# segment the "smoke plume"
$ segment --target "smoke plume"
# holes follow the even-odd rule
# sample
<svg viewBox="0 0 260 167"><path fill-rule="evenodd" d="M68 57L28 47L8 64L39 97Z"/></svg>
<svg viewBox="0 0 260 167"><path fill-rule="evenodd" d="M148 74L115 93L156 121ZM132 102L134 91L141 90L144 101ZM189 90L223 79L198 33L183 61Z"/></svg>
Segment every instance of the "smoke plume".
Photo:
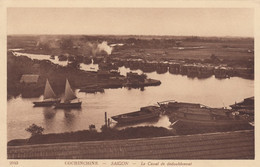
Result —
<svg viewBox="0 0 260 167"><path fill-rule="evenodd" d="M103 51L105 51L109 56L112 52L113 48L112 47L108 45L106 41L104 41L100 44L98 44L98 48L100 52Z"/></svg>
<svg viewBox="0 0 260 167"><path fill-rule="evenodd" d="M108 55L110 55L112 53L113 47L110 47L107 43L106 41L101 42L103 43L94 42L90 43L92 42L86 42L84 46L81 48L83 49L85 53L89 53L93 55L94 56L101 54L103 52L104 52Z"/></svg>

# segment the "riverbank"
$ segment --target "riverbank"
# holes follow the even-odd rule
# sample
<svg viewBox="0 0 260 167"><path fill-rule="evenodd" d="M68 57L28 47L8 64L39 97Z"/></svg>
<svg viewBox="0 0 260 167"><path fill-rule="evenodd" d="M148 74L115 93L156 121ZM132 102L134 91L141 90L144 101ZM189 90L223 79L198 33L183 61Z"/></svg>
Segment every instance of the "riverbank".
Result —
<svg viewBox="0 0 260 167"><path fill-rule="evenodd" d="M109 128L102 131L103 132L98 132L95 130L86 130L73 132L54 134L46 134L30 137L32 138L26 139L18 139L12 140L8 142L8 146L28 145L39 144L61 143L66 142L72 142L93 141L115 140L125 139L146 138L155 137L170 136L174 136L175 134L173 130L169 130L165 128L161 127L139 127L131 128L133 127L124 129L120 130L114 129Z"/></svg>
<svg viewBox="0 0 260 167"><path fill-rule="evenodd" d="M180 74L192 78L196 77L200 79L208 78L212 76L219 79L224 79L232 77L240 77L246 79L254 79L254 71L253 58L249 58L246 63L241 63L241 60L233 62L233 60L223 60L213 54L205 59L168 59L148 59L144 56L138 57L129 57L119 56L123 53L112 53L108 58L106 55L88 56L72 55L66 54L57 56L60 62L69 60L70 61L75 61L78 63L90 64L93 59L93 64L97 64L100 70L116 70L120 67L130 68L130 70L140 70L145 73L155 72L158 74L164 74L168 72L172 74ZM33 52L30 50L23 50L18 53L25 53L42 54L43 50L33 50ZM60 59L61 56L65 59Z"/></svg>
<svg viewBox="0 0 260 167"><path fill-rule="evenodd" d="M168 71L172 74L178 75L179 74L187 76L190 78L194 78L196 77L200 79L207 78L208 78L214 75L216 77L214 78L223 79L233 77L239 77L247 79L254 79L254 69L250 67L244 67L236 66L232 67L228 65L224 62L219 61L218 63L212 63L214 60L209 59L209 62L204 61L188 60L185 61L181 60L158 61L146 61L143 59L126 59L114 58L112 61L116 62L118 64L122 64L126 67L130 68L132 70L140 70L144 72L155 72L159 74L163 74L168 72Z"/></svg>
<svg viewBox="0 0 260 167"><path fill-rule="evenodd" d="M147 138L156 137L174 136L181 135L189 135L209 133L224 132L231 132L241 130L254 130L254 127L250 126L235 126L223 128L219 128L215 127L214 128L198 129L188 129L184 130L182 127L181 131L177 129L167 129L162 127L145 126L141 127L130 127L120 130L113 128L109 128L103 129L100 133L95 130L87 130L72 132L60 133L50 134L46 134L34 136L27 139L17 139L11 140L6 144L9 146L19 146L26 145L43 144L60 143L73 142L96 141L116 140L129 139Z"/></svg>
<svg viewBox="0 0 260 167"><path fill-rule="evenodd" d="M87 59L86 63L90 63L92 57L95 63L99 64L99 68L117 68L123 66L128 67L132 70L140 69L144 72L151 72L156 71L159 75L168 71L173 74L187 75L189 77L207 78L213 75L217 78L221 79L235 76L247 79L254 79L254 38L202 37L154 36L67 36L53 36L8 36L8 48L21 48L19 52L60 56L64 57L67 59L76 60L82 62ZM106 41L107 46L112 52L107 52L103 50L98 51L97 47L100 41ZM105 64L101 63L105 56L107 60Z"/></svg>
<svg viewBox="0 0 260 167"><path fill-rule="evenodd" d="M45 83L47 78L48 78L56 94L59 95L63 93L65 84L66 77L70 82L71 86L75 89L79 89L86 93L89 92L93 93L94 92L109 88L121 88L128 85L125 84L128 82L127 76L123 76L116 72L104 71L86 71L80 70L77 64L71 63L66 66L60 66L51 62L47 60L33 60L25 56L14 56L12 52L8 52L7 63L7 75L8 77L7 82L7 86L8 98L22 94L22 97L39 97L43 92ZM136 87L155 86L160 85L161 82L157 80L145 78L145 80L137 83ZM26 81L21 82L21 79L24 74L31 74L40 76L37 82L32 84L30 80L28 80L29 83ZM99 90L92 89L93 85L95 85L101 89L97 89Z"/></svg>

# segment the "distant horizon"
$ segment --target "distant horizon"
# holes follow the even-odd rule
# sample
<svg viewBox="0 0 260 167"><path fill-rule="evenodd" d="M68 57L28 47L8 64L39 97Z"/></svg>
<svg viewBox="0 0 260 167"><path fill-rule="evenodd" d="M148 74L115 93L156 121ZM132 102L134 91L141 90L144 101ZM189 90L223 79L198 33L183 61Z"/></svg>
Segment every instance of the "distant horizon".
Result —
<svg viewBox="0 0 260 167"><path fill-rule="evenodd" d="M92 35L124 35L177 36L194 36L217 37L254 37L254 8L7 8L7 34L10 35L20 34L39 35L43 34L54 35L79 35L83 34Z"/></svg>
<svg viewBox="0 0 260 167"><path fill-rule="evenodd" d="M253 38L254 40L254 36L211 36L195 35L147 35L135 34L137 35L129 34L131 35L125 34L7 34L7 36L148 36L165 37L196 37L213 38Z"/></svg>

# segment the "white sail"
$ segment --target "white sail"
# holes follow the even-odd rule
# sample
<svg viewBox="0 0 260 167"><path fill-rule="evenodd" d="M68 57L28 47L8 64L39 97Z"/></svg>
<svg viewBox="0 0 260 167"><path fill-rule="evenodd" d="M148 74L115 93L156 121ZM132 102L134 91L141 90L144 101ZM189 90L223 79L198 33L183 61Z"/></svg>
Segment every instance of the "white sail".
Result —
<svg viewBox="0 0 260 167"><path fill-rule="evenodd" d="M64 101L67 102L77 98L76 96L72 90L69 83L67 79L66 80L65 94Z"/></svg>
<svg viewBox="0 0 260 167"><path fill-rule="evenodd" d="M44 99L47 99L56 98L56 96L52 88L51 87L49 82L48 79L47 79L44 92Z"/></svg>

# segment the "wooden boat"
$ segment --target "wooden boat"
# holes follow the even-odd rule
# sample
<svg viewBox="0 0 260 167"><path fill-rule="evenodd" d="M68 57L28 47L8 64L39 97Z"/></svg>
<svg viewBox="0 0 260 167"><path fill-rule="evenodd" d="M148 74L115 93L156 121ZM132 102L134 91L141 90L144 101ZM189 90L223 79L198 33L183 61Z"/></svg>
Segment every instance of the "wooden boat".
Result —
<svg viewBox="0 0 260 167"><path fill-rule="evenodd" d="M75 94L72 90L70 86L69 82L66 78L66 81L65 92L64 99L58 103L55 104L55 108L80 108L82 102L78 100ZM77 101L74 100L76 99Z"/></svg>
<svg viewBox="0 0 260 167"><path fill-rule="evenodd" d="M254 97L250 97L245 99L241 102L239 102L229 106L231 107L231 108L236 110L239 109L243 109L254 110Z"/></svg>
<svg viewBox="0 0 260 167"><path fill-rule="evenodd" d="M60 99L57 99L57 98L52 88L51 87L50 83L49 82L47 78L44 91L43 100L44 101L40 101L34 102L33 103L35 107L46 106L51 106L60 101Z"/></svg>
<svg viewBox="0 0 260 167"><path fill-rule="evenodd" d="M225 109L213 108L208 108L204 107L202 108L187 108L181 109L176 112L175 117L176 122L174 123L174 127L176 127L180 129L191 129L196 130L194 129L199 129L203 130L211 128L216 128L225 129L236 128L243 127L241 128L250 127L249 122L246 120L241 118L237 115L233 115L229 111Z"/></svg>
<svg viewBox="0 0 260 167"><path fill-rule="evenodd" d="M80 88L80 92L91 93L102 92L103 94L104 90L104 89L98 85L89 85L91 86L87 86Z"/></svg>
<svg viewBox="0 0 260 167"><path fill-rule="evenodd" d="M111 118L119 123L130 123L143 121L152 119L157 118L159 117L160 113L161 112L160 107L156 106L146 106L148 107L143 107L138 111L128 113L114 116L112 117Z"/></svg>
<svg viewBox="0 0 260 167"><path fill-rule="evenodd" d="M196 103L190 103L182 102L178 102L174 100L168 100L166 101L158 102L158 104L162 109L164 111L167 113L177 112L179 109L186 108L200 108L201 106L200 104Z"/></svg>
<svg viewBox="0 0 260 167"><path fill-rule="evenodd" d="M207 128L212 127L229 127L234 126L249 125L249 122L245 120L239 119L226 119L220 120L222 119L210 120L202 120L190 119L178 118L177 120L177 124L182 124L181 126L185 126L194 128L194 127L198 128L199 127L203 127ZM179 126L181 125L177 125Z"/></svg>

